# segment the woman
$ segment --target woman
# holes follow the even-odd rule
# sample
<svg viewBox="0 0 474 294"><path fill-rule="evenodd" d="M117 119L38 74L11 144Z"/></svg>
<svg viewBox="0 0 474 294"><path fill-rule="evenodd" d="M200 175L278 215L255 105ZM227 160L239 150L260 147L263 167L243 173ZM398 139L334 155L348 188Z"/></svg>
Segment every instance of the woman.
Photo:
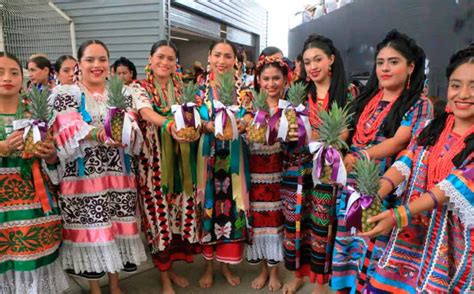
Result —
<svg viewBox="0 0 474 294"><path fill-rule="evenodd" d="M348 186L355 184L354 176L351 172L356 161L360 159L372 159L379 163L381 175L391 164L395 156L407 146L419 127L432 117L432 106L429 100L421 96L420 97L425 77L424 73L425 55L422 49L416 45L414 40L395 30L389 32L383 41L377 45L374 68L371 76L364 91L354 102L354 118L353 133L350 151L345 157L344 162L349 173L348 178ZM345 217L346 205L350 192L346 188L342 193L338 206L338 226L333 259L333 272L331 285L334 290L341 290L362 291L371 273L383 250L387 240L387 235L374 240L351 235L351 229L346 228ZM389 197L386 205L392 205Z"/></svg>
<svg viewBox="0 0 474 294"><path fill-rule="evenodd" d="M181 93L182 83L175 75L178 51L174 44L166 40L160 40L153 45L150 52L149 64L146 68L146 78L141 83L151 100L145 99L136 105L143 122L141 127L145 140L139 163L139 182L140 204L142 219L142 227L147 238L147 242L150 248L154 265L160 270L163 289L163 293L174 293L172 282L180 287L186 287L190 284L185 278L178 275L172 270L172 262L180 260L188 262L193 262L193 255L198 252L197 222L195 192L191 183L190 192L183 189L181 173L183 160L181 151L183 146L179 143L184 141L176 135L176 128L171 118L170 104L179 103ZM192 153L196 154L196 146L188 144Z"/></svg>
<svg viewBox="0 0 474 294"><path fill-rule="evenodd" d="M278 268L279 262L283 260L283 217L280 193L282 166L282 148L279 142L271 144L249 144L250 151L249 164L251 183L249 196L250 200L250 210L251 228L250 233L251 245L247 246L247 261L252 264L260 263L261 271L257 277L252 281L252 288L257 289L263 288L268 280L270 291L277 291L282 287ZM267 93L267 103L270 117L278 113L278 101L284 97L289 69L287 64L279 57L264 57L258 62L256 70L257 88Z"/></svg>
<svg viewBox="0 0 474 294"><path fill-rule="evenodd" d="M382 179L379 194L384 197L404 180L408 180L408 184L401 198L402 202L400 206L372 218L369 222L378 222L374 230L362 235L372 237L388 231L395 227L379 263L370 281L369 291L379 292L383 291L397 293L465 293L473 291L472 280L472 259L474 250L472 240L473 227L474 159L474 45L458 52L451 57L446 73L448 79L447 106L421 133L412 146L395 162ZM393 221L392 215L404 212L409 216L405 223L399 225Z"/></svg>
<svg viewBox="0 0 474 294"><path fill-rule="evenodd" d="M28 114L26 104L20 97L23 78L22 68L19 60L13 55L1 52L0 57L0 217L0 293L60 293L68 288L67 281L58 258L59 248L61 241L61 221L57 205L55 191L46 173L46 169L52 168L57 161L56 150L52 143L40 142L33 159L27 161L20 156L24 146L23 130L14 131L14 121L27 118ZM40 194L42 188L45 193Z"/></svg>
<svg viewBox="0 0 474 294"><path fill-rule="evenodd" d="M56 61L54 65L56 74L56 78L59 85L71 85L75 83L76 70L77 64L77 60L73 56L67 55L61 55Z"/></svg>
<svg viewBox="0 0 474 294"><path fill-rule="evenodd" d="M50 61L45 56L41 55L36 55L29 59L27 63L27 67L29 75L30 83L30 87L33 85L41 89L50 86L50 83L53 79L53 73Z"/></svg>
<svg viewBox="0 0 474 294"><path fill-rule="evenodd" d="M135 66L133 62L128 59L124 57L120 57L120 58L116 60L113 64L113 71L115 75L117 75L124 81L125 85L129 85L134 81L137 79L137 71Z"/></svg>
<svg viewBox="0 0 474 294"><path fill-rule="evenodd" d="M118 272L123 269L127 271L136 270L137 265L146 259L144 248L139 236L136 218L136 206L137 188L131 156L138 153L142 142L140 133L134 119L135 114L129 111L124 118L130 120L132 138L128 147L120 142L115 142L106 136L104 122L108 120L107 103L109 96L106 81L109 65L109 53L106 45L96 39L83 42L78 50L78 59L82 78L78 86L65 85L56 87L51 96L54 112L53 130L58 150L60 178L59 193L59 202L64 226L61 253L64 268L70 273L89 279L91 293L100 293L100 288L97 280L108 273L110 293L121 293L118 282ZM130 107L136 93L125 86L126 104Z"/></svg>
<svg viewBox="0 0 474 294"><path fill-rule="evenodd" d="M248 170L241 138L231 141L218 141L214 136L215 127L213 121L216 115L215 102L219 100L219 92L217 88L217 81L219 74L234 70L236 63L236 50L234 45L225 40L222 40L211 44L208 58L210 69L205 86L203 102L201 113L205 135L201 137L200 146L198 152L198 196L203 208L202 225L202 233L203 255L206 260L206 268L199 281L200 287L209 288L213 283L213 262L214 258L221 263L222 272L228 283L232 286L240 285L240 278L230 271L229 264L238 264L242 259L246 234L246 224L248 205L248 193L247 188L249 184ZM241 95L239 86L240 78L236 77L236 87L234 103L241 106L241 113L237 113L236 117L241 117L243 112L251 106L245 96ZM243 131L245 126L239 122L239 130Z"/></svg>
<svg viewBox="0 0 474 294"><path fill-rule="evenodd" d="M331 269L331 258L335 224L335 206L337 187L332 185L322 184L314 187L311 174L313 165L312 158L307 146L298 146L298 142L290 142L285 144L283 156L283 178L281 194L285 219L284 249L285 263L286 268L296 273L294 279L284 285L283 293L295 293L304 283L304 277L309 277L311 282L315 284L313 293L325 293L328 289L327 285ZM348 95L342 58L330 39L317 35L312 35L305 41L302 53L304 69L302 73L303 81L307 82L308 94L309 118L311 124L313 140L318 137L317 130L319 123L319 111L328 109L329 105L336 103L341 107L345 105ZM302 198L298 197L298 185L302 185ZM296 219L301 219L301 227L297 226ZM303 206L301 212L296 209L297 205Z"/></svg>

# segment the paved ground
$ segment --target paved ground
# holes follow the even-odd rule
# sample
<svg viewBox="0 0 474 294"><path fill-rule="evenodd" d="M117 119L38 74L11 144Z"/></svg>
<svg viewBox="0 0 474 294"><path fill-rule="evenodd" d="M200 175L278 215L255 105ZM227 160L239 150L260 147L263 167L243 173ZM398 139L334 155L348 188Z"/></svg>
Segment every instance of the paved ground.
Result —
<svg viewBox="0 0 474 294"><path fill-rule="evenodd" d="M267 288L257 291L251 288L250 283L257 274L259 270L258 266L252 266L245 262L232 267L235 273L241 276L242 283L237 287L230 287L217 269L215 272L214 279L214 286L209 289L201 289L198 285L198 281L201 274L204 269L204 261L200 255L197 255L194 263L188 264L181 262L175 263L176 272L183 274L189 279L191 285L187 288L183 289L176 288L177 294L205 294L218 293L233 294L256 293L264 294L275 293L282 293L280 292L270 292ZM120 285L126 294L138 294L161 293L159 273L154 267L149 256L146 263L140 266L138 272L131 274L120 274L121 278ZM65 294L80 294L87 293L88 286L87 281L77 278L70 278L70 288ZM292 273L287 271L280 265L281 275L282 281L289 281L292 277ZM311 293L312 288L312 284L307 284L297 293L306 294ZM103 286L103 294L108 293L106 284L107 279L103 278L100 282Z"/></svg>

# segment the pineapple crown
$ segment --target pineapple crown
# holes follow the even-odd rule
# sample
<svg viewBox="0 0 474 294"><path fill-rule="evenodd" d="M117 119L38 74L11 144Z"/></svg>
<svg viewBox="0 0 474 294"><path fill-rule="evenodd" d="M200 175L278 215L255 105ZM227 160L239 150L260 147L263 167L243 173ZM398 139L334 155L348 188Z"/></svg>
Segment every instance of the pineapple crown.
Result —
<svg viewBox="0 0 474 294"><path fill-rule="evenodd" d="M347 105L343 108L339 107L335 101L328 111L322 109L318 114L321 121L318 127L318 132L319 136L318 141L324 143L326 147L332 146L338 150L341 151L349 148L348 144L341 138L341 134L349 128L349 121L352 115L353 114L349 114L349 108Z"/></svg>
<svg viewBox="0 0 474 294"><path fill-rule="evenodd" d="M268 96L268 93L262 89L257 93L254 89L251 90L253 99L252 100L255 111L259 110L263 110L268 112L269 108L266 100Z"/></svg>
<svg viewBox="0 0 474 294"><path fill-rule="evenodd" d="M297 106L303 103L304 103L306 96L306 86L301 82L297 82L299 83L295 83L289 88L288 93L288 100L293 106Z"/></svg>
<svg viewBox="0 0 474 294"><path fill-rule="evenodd" d="M369 160L358 160L355 164L354 170L355 170L356 181L358 190L363 194L371 196L376 197L380 186L379 182L380 178L379 174L380 170L379 164L372 160L368 161Z"/></svg>
<svg viewBox="0 0 474 294"><path fill-rule="evenodd" d="M183 103L194 102L196 101L196 96L199 90L199 85L192 82L190 82L183 88L183 92L181 98L181 99Z"/></svg>
<svg viewBox="0 0 474 294"><path fill-rule="evenodd" d="M50 88L46 87L41 90L36 87L32 87L30 92L28 93L29 105L29 111L31 115L31 118L36 119L42 121L48 121L50 117L51 112L51 108L50 108L48 103L49 89Z"/></svg>
<svg viewBox="0 0 474 294"><path fill-rule="evenodd" d="M110 80L108 84L108 105L111 107L115 107L121 109L126 109L127 107L126 102L126 98L124 88L124 84L122 80L121 80L119 76L113 76Z"/></svg>
<svg viewBox="0 0 474 294"><path fill-rule="evenodd" d="M221 101L224 105L229 106L233 104L233 95L235 82L234 79L234 73L233 71L229 71L218 75L218 82L220 94Z"/></svg>

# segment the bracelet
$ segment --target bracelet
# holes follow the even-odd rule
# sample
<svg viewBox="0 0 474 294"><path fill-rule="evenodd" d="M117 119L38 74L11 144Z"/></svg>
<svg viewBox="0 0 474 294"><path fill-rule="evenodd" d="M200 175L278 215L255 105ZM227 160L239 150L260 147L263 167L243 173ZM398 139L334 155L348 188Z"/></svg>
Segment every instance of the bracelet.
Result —
<svg viewBox="0 0 474 294"><path fill-rule="evenodd" d="M397 221L394 209L390 209L394 224L395 225L397 225Z"/></svg>
<svg viewBox="0 0 474 294"><path fill-rule="evenodd" d="M434 209L437 209L438 205L439 204L437 199L435 195L432 191L426 191L426 192L431 198L434 203Z"/></svg>
<svg viewBox="0 0 474 294"><path fill-rule="evenodd" d="M174 120L173 122L172 120L167 126L167 131L170 135L172 132L172 128L175 124Z"/></svg>
<svg viewBox="0 0 474 294"><path fill-rule="evenodd" d="M163 124L162 128L166 131L168 131L168 126L171 121L171 120L167 118Z"/></svg>
<svg viewBox="0 0 474 294"><path fill-rule="evenodd" d="M411 222L412 218L412 215L409 209L408 204L405 204L404 207L406 212L407 218L407 225Z"/></svg>
<svg viewBox="0 0 474 294"><path fill-rule="evenodd" d="M97 142L98 142L97 134L98 130L99 129L95 128L92 130L92 135L91 135L93 140Z"/></svg>
<svg viewBox="0 0 474 294"><path fill-rule="evenodd" d="M391 190L392 191L396 188L395 183L389 178L385 176L383 176L382 175L381 180L386 180L391 186L392 187Z"/></svg>
<svg viewBox="0 0 474 294"><path fill-rule="evenodd" d="M370 156L367 150L366 149L362 149L364 150L361 150L361 152L367 160L368 161L370 161Z"/></svg>
<svg viewBox="0 0 474 294"><path fill-rule="evenodd" d="M402 228L408 225L408 218L405 206L399 206L397 209L400 216L400 221L401 227L399 228Z"/></svg>
<svg viewBox="0 0 474 294"><path fill-rule="evenodd" d="M397 228L401 228L402 227L401 222L401 218L398 210L398 206L397 208L393 208L395 209L393 210L395 215L396 220Z"/></svg>

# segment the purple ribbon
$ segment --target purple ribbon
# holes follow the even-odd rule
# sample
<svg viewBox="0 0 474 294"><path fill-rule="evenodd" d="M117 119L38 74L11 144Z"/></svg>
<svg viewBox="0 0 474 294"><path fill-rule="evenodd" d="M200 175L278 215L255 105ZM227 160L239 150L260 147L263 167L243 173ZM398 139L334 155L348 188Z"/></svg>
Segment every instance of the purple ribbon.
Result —
<svg viewBox="0 0 474 294"><path fill-rule="evenodd" d="M269 134L268 144L271 145L275 144L278 133L278 129L277 131L276 125L280 119L282 114L282 109L279 108L274 114L275 115L271 116L268 122Z"/></svg>
<svg viewBox="0 0 474 294"><path fill-rule="evenodd" d="M254 124L259 124L261 127L261 125L266 122L267 112L266 112L262 110L258 110L255 114Z"/></svg>
<svg viewBox="0 0 474 294"><path fill-rule="evenodd" d="M114 107L110 107L109 109L108 107L108 111L104 124L104 128L106 135L109 139L113 139L112 134L112 128L111 123L114 116L121 113L124 113L125 111L126 110Z"/></svg>
<svg viewBox="0 0 474 294"><path fill-rule="evenodd" d="M194 110L195 106L187 106L186 104L181 106L182 108L183 117L185 124L185 126L190 127L195 127ZM190 112L192 114L192 118L191 119L187 119L186 114L186 112Z"/></svg>
<svg viewBox="0 0 474 294"><path fill-rule="evenodd" d="M331 147L326 150L325 160L329 163L327 164L332 166L332 170L331 179L333 182L337 181L340 165L340 154L335 148Z"/></svg>
<svg viewBox="0 0 474 294"><path fill-rule="evenodd" d="M351 206L346 208L346 228L350 230L353 227L357 228L360 232L362 229L362 210L369 208L374 200L374 198L368 195L362 194L358 199L353 202ZM352 193L357 193L353 189L349 189L355 192Z"/></svg>
<svg viewBox="0 0 474 294"><path fill-rule="evenodd" d="M302 111L299 111L295 110L297 116L298 132L298 142L299 146L304 146L306 142L306 131L304 123L302 118L300 117L303 115L308 116L308 112L306 108Z"/></svg>
<svg viewBox="0 0 474 294"><path fill-rule="evenodd" d="M40 120L34 120L32 123L33 126L37 126L38 129L40 133L40 137L42 141L46 138L47 133L48 129L48 123Z"/></svg>

